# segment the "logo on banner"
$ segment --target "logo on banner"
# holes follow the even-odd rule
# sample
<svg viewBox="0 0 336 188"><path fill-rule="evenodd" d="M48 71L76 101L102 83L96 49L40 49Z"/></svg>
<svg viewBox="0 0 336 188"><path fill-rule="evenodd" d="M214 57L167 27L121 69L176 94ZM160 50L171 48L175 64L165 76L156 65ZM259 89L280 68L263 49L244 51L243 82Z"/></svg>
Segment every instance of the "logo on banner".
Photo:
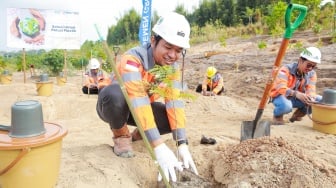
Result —
<svg viewBox="0 0 336 188"><path fill-rule="evenodd" d="M150 38L151 30L151 4L152 4L151 0L143 0L142 3L143 5L141 22L139 28L139 39L142 45L143 45L149 42Z"/></svg>

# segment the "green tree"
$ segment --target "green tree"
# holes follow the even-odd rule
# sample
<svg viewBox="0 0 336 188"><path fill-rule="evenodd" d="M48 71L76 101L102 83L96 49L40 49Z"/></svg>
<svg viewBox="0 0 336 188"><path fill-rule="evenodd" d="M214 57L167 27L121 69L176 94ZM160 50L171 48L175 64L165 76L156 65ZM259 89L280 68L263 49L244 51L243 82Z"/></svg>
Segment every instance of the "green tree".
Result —
<svg viewBox="0 0 336 188"><path fill-rule="evenodd" d="M46 53L43 60L43 63L45 66L46 67L44 71L54 76L56 76L60 73L58 72L62 72L64 65L64 58L63 51L61 50L55 49Z"/></svg>
<svg viewBox="0 0 336 188"><path fill-rule="evenodd" d="M246 8L246 12L244 14L248 19L248 24L252 24L252 19L254 15L254 9L247 7Z"/></svg>
<svg viewBox="0 0 336 188"><path fill-rule="evenodd" d="M134 10L136 9L131 9L129 12L120 19L119 20L116 26L112 26L108 31L107 40L108 45L116 45L129 43L133 41L138 41L138 32L141 19L141 16Z"/></svg>
<svg viewBox="0 0 336 188"><path fill-rule="evenodd" d="M300 27L301 28L312 28L316 24L319 19L321 12L320 6L321 0L293 0L292 3L300 4L303 5L307 6L308 10L307 12L307 16L306 16L304 21Z"/></svg>
<svg viewBox="0 0 336 188"><path fill-rule="evenodd" d="M269 6L269 16L266 16L266 22L269 29L270 34L275 35L277 35L283 33L285 25L284 24L284 19L280 19L283 18L284 18L286 7L287 9L287 4L283 2L279 1L273 6Z"/></svg>

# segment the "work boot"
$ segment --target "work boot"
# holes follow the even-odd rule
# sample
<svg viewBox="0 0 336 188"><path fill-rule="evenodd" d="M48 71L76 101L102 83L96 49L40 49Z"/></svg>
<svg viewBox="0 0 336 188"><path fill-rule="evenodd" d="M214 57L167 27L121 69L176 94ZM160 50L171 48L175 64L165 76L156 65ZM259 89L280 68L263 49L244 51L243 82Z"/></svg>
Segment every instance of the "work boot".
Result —
<svg viewBox="0 0 336 188"><path fill-rule="evenodd" d="M113 136L114 145L113 150L116 155L121 157L128 158L133 157L134 155L132 147L132 138L129 132L127 125L124 125L122 128L118 129L112 129L112 130L114 137Z"/></svg>
<svg viewBox="0 0 336 188"><path fill-rule="evenodd" d="M285 123L283 119L283 115L279 115L281 116L274 116L273 118L272 125L284 125Z"/></svg>
<svg viewBox="0 0 336 188"><path fill-rule="evenodd" d="M303 117L307 114L301 111L302 110L297 109L293 114L291 118L289 120L290 122L301 121L302 120L302 116Z"/></svg>
<svg viewBox="0 0 336 188"><path fill-rule="evenodd" d="M134 130L131 134L132 138L132 142L140 140L142 140L141 134L140 133L137 127L135 130L134 128Z"/></svg>
<svg viewBox="0 0 336 188"><path fill-rule="evenodd" d="M134 157L134 155L131 143L131 136L125 137L127 136L120 136L122 137L113 138L114 144L113 150L114 152L117 156L125 158L129 158Z"/></svg>

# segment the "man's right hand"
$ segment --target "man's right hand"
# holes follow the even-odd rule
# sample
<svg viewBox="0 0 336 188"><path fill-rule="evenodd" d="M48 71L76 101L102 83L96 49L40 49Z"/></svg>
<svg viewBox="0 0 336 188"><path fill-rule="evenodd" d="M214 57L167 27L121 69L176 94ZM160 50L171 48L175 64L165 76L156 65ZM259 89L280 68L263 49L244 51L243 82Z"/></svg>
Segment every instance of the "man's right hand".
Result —
<svg viewBox="0 0 336 188"><path fill-rule="evenodd" d="M295 95L295 97L301 101L306 104L310 104L312 102L312 98L306 94L301 92L299 92L297 91Z"/></svg>
<svg viewBox="0 0 336 188"><path fill-rule="evenodd" d="M211 91L202 91L203 96L214 96L215 94Z"/></svg>
<svg viewBox="0 0 336 188"><path fill-rule="evenodd" d="M176 176L175 169L176 167L179 171L183 171L182 162L179 162L177 158L173 152L169 149L165 143L162 143L154 148L154 150L156 157L157 161L159 164L167 180L169 181L169 176L173 182L176 182L177 178ZM159 172L158 178L158 182L162 180L162 176Z"/></svg>

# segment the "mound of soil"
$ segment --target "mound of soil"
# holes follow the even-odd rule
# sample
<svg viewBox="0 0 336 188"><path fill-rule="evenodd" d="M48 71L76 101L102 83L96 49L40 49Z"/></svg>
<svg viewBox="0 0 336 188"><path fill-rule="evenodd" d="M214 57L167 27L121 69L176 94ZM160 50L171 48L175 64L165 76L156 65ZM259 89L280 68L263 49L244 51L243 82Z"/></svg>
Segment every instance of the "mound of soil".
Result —
<svg viewBox="0 0 336 188"><path fill-rule="evenodd" d="M276 138L265 137L257 139L243 141L239 144L229 145L222 145L219 149L220 154L216 156L213 162L213 176L215 181L225 187L333 187L336 183L335 169L329 167L324 164L308 158L303 152L287 142L282 138Z"/></svg>

